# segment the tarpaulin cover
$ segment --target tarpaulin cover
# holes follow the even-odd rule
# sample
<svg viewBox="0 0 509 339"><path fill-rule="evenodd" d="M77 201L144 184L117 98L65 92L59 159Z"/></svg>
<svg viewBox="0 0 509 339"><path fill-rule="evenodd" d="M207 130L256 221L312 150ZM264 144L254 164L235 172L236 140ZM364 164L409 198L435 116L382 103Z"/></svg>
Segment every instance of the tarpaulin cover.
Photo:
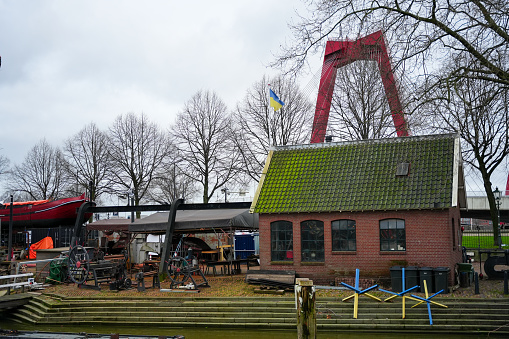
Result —
<svg viewBox="0 0 509 339"><path fill-rule="evenodd" d="M29 259L36 259L36 253L35 251L39 249L52 249L53 247L53 239L50 237L46 237L44 238L38 242L31 245L29 249Z"/></svg>
<svg viewBox="0 0 509 339"><path fill-rule="evenodd" d="M110 231L117 232L124 232L128 231L128 227L131 223L131 219L115 218L110 219L105 219L96 221L88 224L86 229L89 230Z"/></svg>
<svg viewBox="0 0 509 339"><path fill-rule="evenodd" d="M178 210L176 215L175 224L175 232L180 233L199 233L214 232L214 228L230 228L246 230L258 230L258 214L253 214L249 213L249 209L211 209L207 210ZM168 220L169 212L158 212L139 220L138 218L134 223L128 224L129 232L138 233L164 233L169 225Z"/></svg>

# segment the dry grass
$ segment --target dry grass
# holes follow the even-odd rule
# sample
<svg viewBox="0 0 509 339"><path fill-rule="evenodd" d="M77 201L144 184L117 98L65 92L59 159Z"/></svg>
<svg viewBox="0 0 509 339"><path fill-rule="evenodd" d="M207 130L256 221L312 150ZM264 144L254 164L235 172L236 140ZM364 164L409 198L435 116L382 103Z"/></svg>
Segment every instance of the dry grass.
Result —
<svg viewBox="0 0 509 339"><path fill-rule="evenodd" d="M107 284L103 284L100 291L85 288L81 288L73 284L65 285L65 284L46 287L43 293L59 294L63 296L72 297L108 298L113 297L120 298L124 297L129 298L174 298L197 297L216 297L220 298L243 297L252 297L261 298L268 297L272 298L293 297L292 291L287 291L284 295L255 293L255 289L260 286L245 283L245 274L232 276L207 277L210 287L199 287L199 293L182 293L162 292L158 289L150 288L143 292L138 292L135 286L129 290L112 291ZM479 282L480 294L475 294L475 287L459 288L448 294L441 294L440 297L451 298L483 298L487 299L504 298L509 298L509 295L504 295L504 284L503 280L490 280L484 279ZM317 297L327 297L342 298L351 294L351 291L326 290L317 290ZM380 291L372 291L371 294L384 298L390 295ZM170 289L170 283L166 281L161 283L161 289ZM146 278L145 287L151 286L151 279ZM422 293L413 293L419 295L425 295Z"/></svg>

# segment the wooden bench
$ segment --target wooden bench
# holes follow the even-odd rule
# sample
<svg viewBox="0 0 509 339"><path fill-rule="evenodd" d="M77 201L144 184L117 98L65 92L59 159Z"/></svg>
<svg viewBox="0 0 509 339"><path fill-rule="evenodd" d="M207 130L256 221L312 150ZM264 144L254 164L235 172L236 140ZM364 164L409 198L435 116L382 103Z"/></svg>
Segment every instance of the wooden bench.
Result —
<svg viewBox="0 0 509 339"><path fill-rule="evenodd" d="M205 262L206 265L205 274L209 274L209 271L211 267L213 276L217 276L218 272L216 268L217 266L221 268L220 269L221 275L224 275L229 274L227 275L239 274L241 271L240 265L241 261L239 260L229 260L231 261L225 260L227 261L211 261Z"/></svg>

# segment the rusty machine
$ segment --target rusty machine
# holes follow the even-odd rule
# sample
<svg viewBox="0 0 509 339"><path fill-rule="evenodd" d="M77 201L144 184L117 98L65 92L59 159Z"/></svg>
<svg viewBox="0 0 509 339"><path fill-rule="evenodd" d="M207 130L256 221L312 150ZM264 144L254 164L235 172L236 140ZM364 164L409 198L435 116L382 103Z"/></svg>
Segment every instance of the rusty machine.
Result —
<svg viewBox="0 0 509 339"><path fill-rule="evenodd" d="M105 257L91 249L83 246L82 233L86 213L126 212L147 211L170 211L163 249L158 274L167 276L171 282L171 288L177 288L184 285L194 289L203 286L209 286L207 280L198 265L194 265L184 258L177 256L171 257L171 241L175 228L175 219L177 210L193 210L231 208L243 209L249 208L251 203L242 202L236 203L184 204L184 199L177 199L171 204L159 205L113 206L98 207L92 202L85 202L80 206L76 220L68 256L68 275L70 280L81 286L100 288L100 283L109 282L111 289L123 289L130 288L133 282L128 278L126 268L127 256L121 257L113 256ZM138 282L143 279L145 275L137 275ZM198 277L201 281L197 281Z"/></svg>
<svg viewBox="0 0 509 339"><path fill-rule="evenodd" d="M127 277L127 267L126 269L127 258L126 254L105 257L103 252L77 245L71 248L69 252L68 263L69 279L83 287L99 289L102 283L109 283L110 289L118 290L130 288L132 284L131 279Z"/></svg>
<svg viewBox="0 0 509 339"><path fill-rule="evenodd" d="M200 287L208 287L209 285L207 280L202 271L198 265L193 265L185 258L179 256L175 256L169 259L168 266L168 277L171 281L170 288L180 288L196 289ZM201 282L197 282L197 278L201 278Z"/></svg>
<svg viewBox="0 0 509 339"><path fill-rule="evenodd" d="M86 210L96 205L92 202L85 202L80 206L71 241L71 245L68 254L68 278L73 282L83 287L99 289L102 283L109 283L110 289L126 289L130 288L132 284L131 279L127 277L127 252L120 255L105 257L103 252L92 248L88 248L80 245L85 214Z"/></svg>

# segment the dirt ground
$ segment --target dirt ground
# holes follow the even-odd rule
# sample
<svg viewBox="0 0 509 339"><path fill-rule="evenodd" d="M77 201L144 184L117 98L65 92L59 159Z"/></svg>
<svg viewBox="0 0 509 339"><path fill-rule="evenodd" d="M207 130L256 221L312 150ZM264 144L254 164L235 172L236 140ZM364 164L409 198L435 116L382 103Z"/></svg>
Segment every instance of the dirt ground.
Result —
<svg viewBox="0 0 509 339"><path fill-rule="evenodd" d="M210 287L201 287L196 291L187 291L182 289L176 292L162 291L157 288L148 288L143 292L138 292L134 284L132 288L125 290L110 290L109 284L101 284L101 291L80 287L74 284L46 285L41 292L61 295L71 297L110 297L145 298L218 297L222 298L241 297L256 297L260 298L269 297L273 298L286 297L293 297L293 291L288 290L283 293L279 290L273 289L264 289L260 291L260 286L248 284L245 281L246 271L243 269L241 274L230 276L206 276ZM449 294L442 293L439 297L452 298L505 298L509 299L509 295L504 295L504 280L490 280L485 278L479 280L479 294L475 294L475 284L473 283L468 287L463 287L455 286ZM328 297L343 298L353 293L348 290L323 290L319 289L317 292L317 297ZM382 291L374 290L371 294L379 296L381 298L390 296ZM165 281L161 283L161 289L166 290L170 289L170 281ZM152 286L152 278L145 278L145 286L148 287ZM478 263L473 265L476 270L480 269ZM203 281L197 277L195 277L197 284ZM384 289L390 290L390 286L383 286ZM413 293L415 294L424 296L424 293ZM135 283L135 279L133 274L133 283Z"/></svg>

